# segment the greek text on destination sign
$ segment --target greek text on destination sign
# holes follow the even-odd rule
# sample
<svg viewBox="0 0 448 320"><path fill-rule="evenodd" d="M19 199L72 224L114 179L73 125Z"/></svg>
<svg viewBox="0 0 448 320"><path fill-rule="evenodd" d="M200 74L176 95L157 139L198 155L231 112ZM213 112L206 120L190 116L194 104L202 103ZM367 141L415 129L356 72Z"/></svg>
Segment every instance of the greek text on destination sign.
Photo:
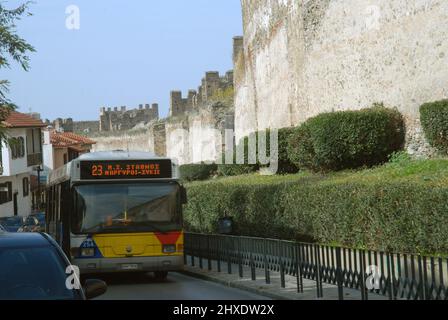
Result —
<svg viewBox="0 0 448 320"><path fill-rule="evenodd" d="M172 177L172 164L170 160L156 160L158 161L148 160L139 161L133 160L127 161L85 161L81 162L81 180L96 180L119 179L166 179Z"/></svg>

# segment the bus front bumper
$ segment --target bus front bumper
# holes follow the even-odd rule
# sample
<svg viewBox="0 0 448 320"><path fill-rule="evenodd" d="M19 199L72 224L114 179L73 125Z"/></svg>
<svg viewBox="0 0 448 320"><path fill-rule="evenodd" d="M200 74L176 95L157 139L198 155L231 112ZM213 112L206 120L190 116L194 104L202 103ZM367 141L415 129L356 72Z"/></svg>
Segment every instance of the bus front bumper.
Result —
<svg viewBox="0 0 448 320"><path fill-rule="evenodd" d="M173 271L182 271L184 267L184 256L156 256L154 257L143 257L121 258L110 258L88 259L74 259L73 264L80 269L81 274L109 273L128 272L138 272Z"/></svg>

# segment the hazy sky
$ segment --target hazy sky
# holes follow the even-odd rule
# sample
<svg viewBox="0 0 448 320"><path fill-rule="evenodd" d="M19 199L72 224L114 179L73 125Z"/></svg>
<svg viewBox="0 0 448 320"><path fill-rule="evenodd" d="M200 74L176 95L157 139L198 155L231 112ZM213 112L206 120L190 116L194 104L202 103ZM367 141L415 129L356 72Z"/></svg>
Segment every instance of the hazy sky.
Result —
<svg viewBox="0 0 448 320"><path fill-rule="evenodd" d="M27 17L18 23L18 33L37 49L37 53L31 55L31 70L27 73L15 66L9 70L1 70L0 79L11 80L11 90L9 96L19 107L21 112L40 112L43 118L71 117L77 120L97 120L100 106L121 106L136 107L140 104L159 102L162 117L167 116L169 105L169 91L176 88L185 92L190 88L196 89L206 70L225 72L232 69L232 37L243 33L239 0L72 0L36 0L31 6L32 17ZM66 7L74 4L80 8L80 30L70 30L66 29ZM8 0L5 7L12 7L24 1Z"/></svg>

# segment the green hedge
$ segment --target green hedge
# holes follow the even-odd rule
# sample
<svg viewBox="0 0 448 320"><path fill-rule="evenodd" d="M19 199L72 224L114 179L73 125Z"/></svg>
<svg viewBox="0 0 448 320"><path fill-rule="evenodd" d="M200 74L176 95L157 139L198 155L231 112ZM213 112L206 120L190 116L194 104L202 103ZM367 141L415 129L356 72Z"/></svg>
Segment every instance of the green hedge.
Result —
<svg viewBox="0 0 448 320"><path fill-rule="evenodd" d="M289 141L296 128L290 127L292 128L283 128L278 130L278 169L277 173L279 174L298 173L299 169L296 164L291 161L289 157L288 150ZM260 131L256 133L257 141L257 145L258 147L258 138L261 133L266 135L266 156L271 157L271 152L270 148L271 146L270 142L271 134L269 129L265 131ZM257 159L260 159L260 150L257 149ZM267 165L264 167L268 167L271 165Z"/></svg>
<svg viewBox="0 0 448 320"><path fill-rule="evenodd" d="M219 176L223 177L236 176L252 173L258 171L259 167L257 165L253 165L241 164L242 165L234 164L220 164L217 171Z"/></svg>
<svg viewBox="0 0 448 320"><path fill-rule="evenodd" d="M271 135L270 130L266 130L253 133L249 136L253 137L256 145L256 164L249 164L248 149L249 151L249 137L244 137L239 144L244 144L244 148L245 152L244 157L245 165L220 165L218 169L219 175L224 176L234 176L246 174L254 172L264 167L270 167L270 164L266 165L260 163L259 137L261 133L266 135L266 149L263 156L268 158L271 156L270 145L271 147L270 140ZM288 152L288 145L291 135L295 132L295 128L283 128L278 130L278 167L277 174L297 173L300 169L289 159ZM234 157L234 161L236 164L236 151L235 149Z"/></svg>
<svg viewBox="0 0 448 320"><path fill-rule="evenodd" d="M448 153L448 100L443 100L435 102L423 104L420 109L421 121L422 126L426 137L431 146L435 147L440 151L444 153Z"/></svg>
<svg viewBox="0 0 448 320"><path fill-rule="evenodd" d="M217 164L207 164L203 163L201 164L194 164L182 165L179 167L180 175L181 180L186 181L197 181L206 180L212 177L217 171Z"/></svg>
<svg viewBox="0 0 448 320"><path fill-rule="evenodd" d="M212 233L217 232L217 222L220 217L232 216L235 222L236 234L248 236L293 239L305 241L314 240L318 242L400 252L423 253L448 253L448 187L434 186L426 186L422 184L396 181L366 183L353 181L343 182L324 178L320 176L289 179L283 182L261 183L257 181L252 181L250 176L230 178L234 182L218 181L187 185L189 203L185 209L185 219L188 230L197 232Z"/></svg>
<svg viewBox="0 0 448 320"><path fill-rule="evenodd" d="M333 171L378 165L386 162L391 154L402 149L405 138L405 129L403 117L397 110L385 108L381 105L374 105L374 107L357 111L350 111L326 113L310 119L301 126L297 128L290 138L288 150L290 160L299 167L319 171Z"/></svg>
<svg viewBox="0 0 448 320"><path fill-rule="evenodd" d="M227 176L237 176L255 172L259 170L260 167L258 163L253 164L249 162L249 156L248 158L249 150L248 137L244 137L246 138L241 139L237 146L244 146L244 164L237 164L237 147L234 148L233 153L233 164L225 164L226 160L226 155L223 155L223 164L218 164L218 175L226 177Z"/></svg>
<svg viewBox="0 0 448 320"><path fill-rule="evenodd" d="M288 150L290 138L291 138L293 133L295 132L296 128L284 128L279 130L278 136L279 140L279 169L278 173L282 174L295 173L299 172L299 167L295 163L291 161L289 155Z"/></svg>

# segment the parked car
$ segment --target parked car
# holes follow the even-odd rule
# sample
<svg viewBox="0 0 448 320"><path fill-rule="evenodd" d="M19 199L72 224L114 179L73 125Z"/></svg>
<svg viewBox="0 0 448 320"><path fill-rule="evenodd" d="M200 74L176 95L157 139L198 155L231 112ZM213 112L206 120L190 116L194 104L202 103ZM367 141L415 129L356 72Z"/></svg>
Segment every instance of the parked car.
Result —
<svg viewBox="0 0 448 320"><path fill-rule="evenodd" d="M14 217L10 217L0 218L0 224L9 232L17 232L23 225L25 221L25 219L24 217L16 216L12 216Z"/></svg>
<svg viewBox="0 0 448 320"><path fill-rule="evenodd" d="M25 219L24 223L18 230L18 232L45 232L46 221L44 213L36 213L38 214L33 214L29 216Z"/></svg>
<svg viewBox="0 0 448 320"><path fill-rule="evenodd" d="M87 280L84 287L72 289L67 287L66 283L72 273L66 273L68 267L70 267L70 262L55 241L48 235L41 233L16 233L0 232L0 300L81 300L92 299L105 293L107 289L107 285L101 280Z"/></svg>
<svg viewBox="0 0 448 320"><path fill-rule="evenodd" d="M86 280L84 287L77 289L67 288L66 282L72 274L66 274L67 268L71 266L69 261L61 249L57 244L49 235L42 233L11 233L2 231L0 234L0 300L81 300L92 299L105 293L107 289L106 283L100 280Z"/></svg>

